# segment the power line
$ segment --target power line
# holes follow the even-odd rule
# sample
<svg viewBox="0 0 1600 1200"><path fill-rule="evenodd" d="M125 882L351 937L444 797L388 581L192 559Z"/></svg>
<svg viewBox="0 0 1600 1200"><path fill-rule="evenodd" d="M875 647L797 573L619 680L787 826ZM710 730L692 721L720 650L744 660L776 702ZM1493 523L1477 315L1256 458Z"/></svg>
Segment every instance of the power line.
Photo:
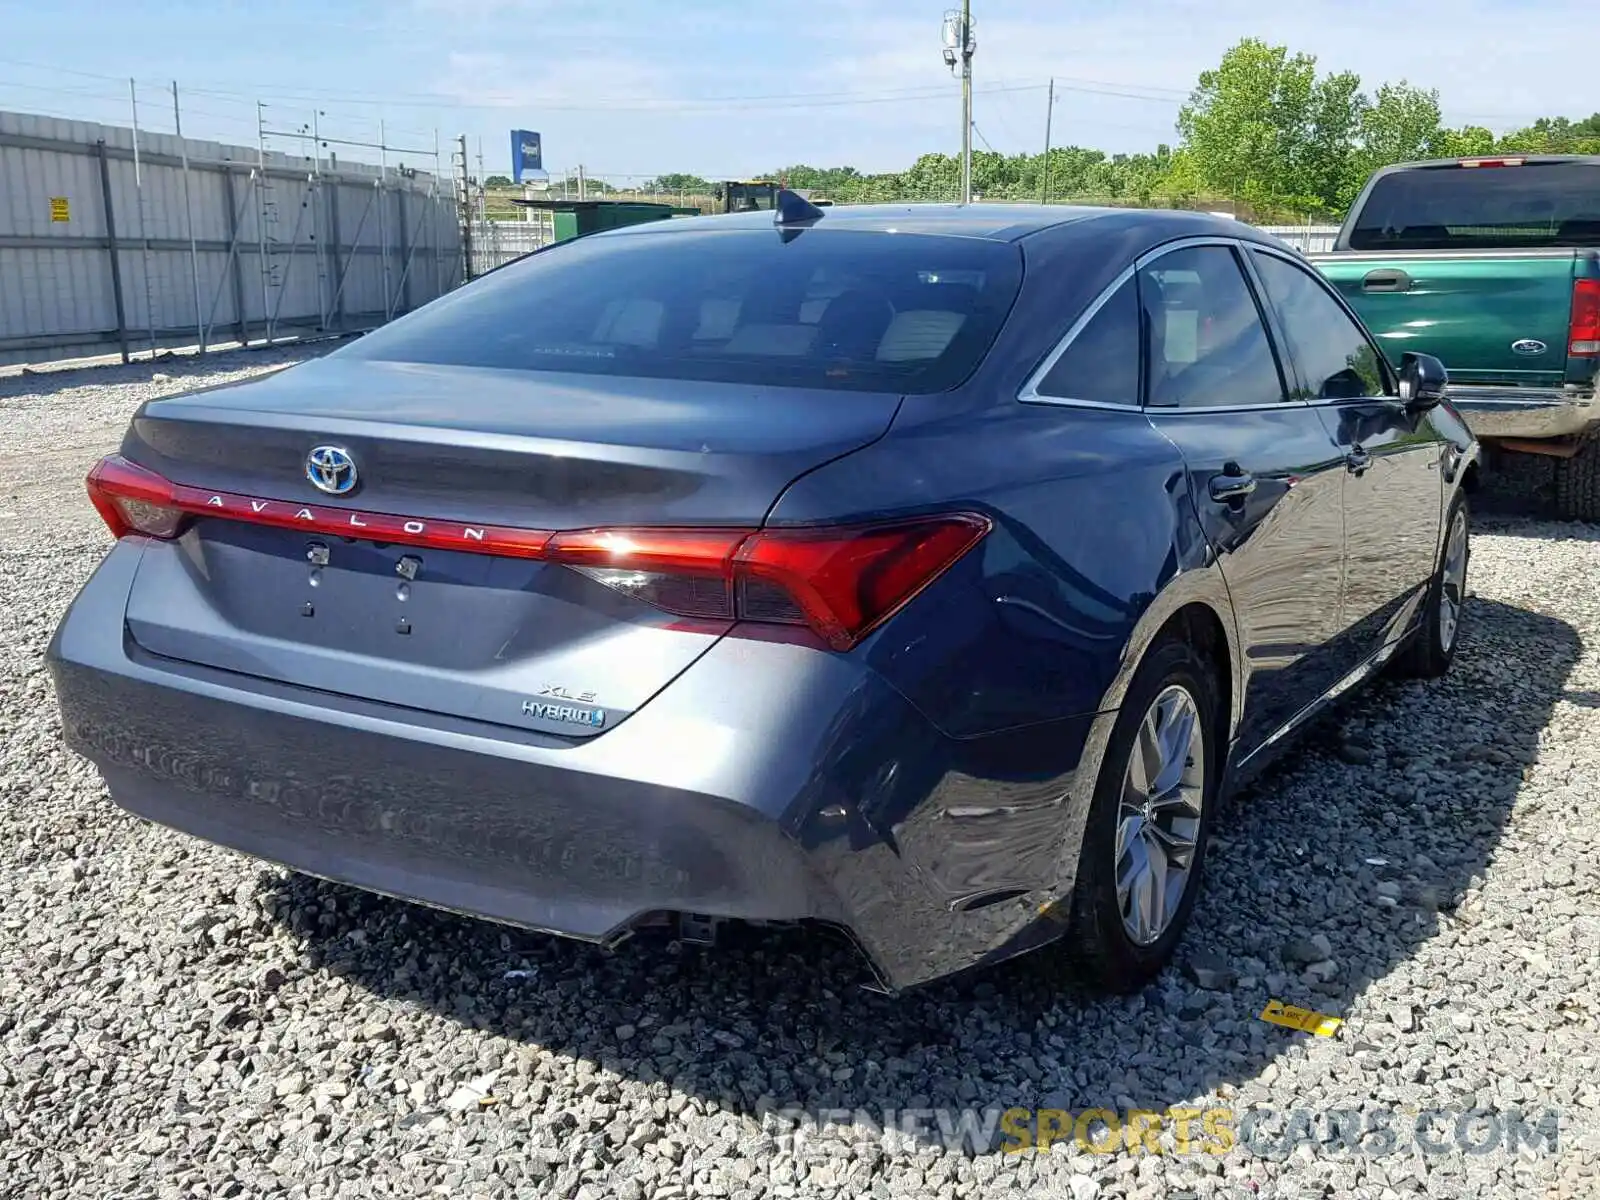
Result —
<svg viewBox="0 0 1600 1200"><path fill-rule="evenodd" d="M222 103L251 107L260 99L289 104L429 109L441 112L492 112L524 106L563 112L676 112L719 111L726 106L827 108L915 102L948 96L948 88L928 85L860 91L839 90L697 97L589 96L580 99L506 94L482 102L444 93L399 92L388 94L365 89L332 89L307 92L270 85L198 86L185 84L185 94L208 96ZM1056 91L1170 106L1186 101L1192 92L1171 87L1062 76L1055 76ZM127 77L0 57L2 65L123 85ZM993 96L1047 90L1048 81L1001 81L973 90L976 95ZM10 80L0 86L97 99L115 99L93 91ZM1455 119L1494 122L1522 122L1537 119L1534 114L1478 113L1448 109ZM229 121L242 119L199 109L185 110ZM139 80L146 86L165 90L166 82ZM1131 129L1145 127L1122 125L1113 127Z"/></svg>
<svg viewBox="0 0 1600 1200"><path fill-rule="evenodd" d="M503 111L521 106L545 111L606 112L722 112L730 105L768 109L798 106L807 109L924 101L949 95L945 88L923 88L881 93L832 93L706 98L614 98L592 97L579 101L523 96L484 103L439 95L431 101L388 99L357 99L352 97L295 95L265 91L260 94L281 103L329 103L384 107L432 109L442 111ZM1047 84L1041 83L979 89L979 95L1043 90ZM241 97L237 102L244 103L242 94L188 86L185 92L216 97Z"/></svg>

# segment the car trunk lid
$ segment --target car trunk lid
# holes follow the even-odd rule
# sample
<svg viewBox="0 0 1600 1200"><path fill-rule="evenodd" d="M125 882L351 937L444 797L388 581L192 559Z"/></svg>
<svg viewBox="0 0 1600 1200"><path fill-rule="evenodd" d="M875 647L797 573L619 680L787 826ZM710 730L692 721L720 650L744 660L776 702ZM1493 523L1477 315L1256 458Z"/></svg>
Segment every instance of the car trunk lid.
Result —
<svg viewBox="0 0 1600 1200"><path fill-rule="evenodd" d="M269 378L149 404L133 420L121 455L198 496L200 516L173 542L152 542L142 561L126 612L130 634L143 649L166 657L333 693L569 737L593 737L640 707L728 630L731 619L674 616L581 572L529 553L546 531L640 526L755 528L790 480L883 435L899 405L894 395L334 359L304 365ZM356 479L347 493L326 494L308 478L307 456L320 445L348 454Z"/></svg>

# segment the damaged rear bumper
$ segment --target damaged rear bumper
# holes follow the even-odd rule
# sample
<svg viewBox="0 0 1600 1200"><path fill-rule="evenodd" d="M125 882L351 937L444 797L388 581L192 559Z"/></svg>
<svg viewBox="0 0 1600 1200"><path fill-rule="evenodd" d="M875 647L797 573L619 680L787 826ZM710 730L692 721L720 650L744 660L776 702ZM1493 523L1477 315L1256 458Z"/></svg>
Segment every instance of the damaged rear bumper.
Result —
<svg viewBox="0 0 1600 1200"><path fill-rule="evenodd" d="M1096 723L1085 717L1019 733L961 741L946 738L882 678L852 658L776 642L722 640L645 707L598 739L566 740L354 700L156 657L133 645L122 618L141 543L127 538L112 551L65 617L48 652L68 744L98 766L116 803L134 814L236 850L360 888L553 934L611 944L664 912L761 921L817 920L848 929L888 986L902 988L1034 947L1061 933L1055 902L1067 894L1088 788L1077 786L1077 765Z"/></svg>

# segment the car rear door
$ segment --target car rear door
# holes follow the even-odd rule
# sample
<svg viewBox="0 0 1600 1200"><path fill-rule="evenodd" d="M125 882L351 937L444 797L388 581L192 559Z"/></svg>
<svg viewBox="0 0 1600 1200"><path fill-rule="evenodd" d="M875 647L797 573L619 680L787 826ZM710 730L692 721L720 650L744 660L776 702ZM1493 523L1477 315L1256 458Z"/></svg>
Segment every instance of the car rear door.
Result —
<svg viewBox="0 0 1600 1200"><path fill-rule="evenodd" d="M1292 376L1276 350L1239 246L1223 238L1175 243L1142 259L1136 271L1143 318L1146 416L1181 449L1202 527L1219 561L1235 610L1246 676L1238 752L1246 756L1334 684L1338 674L1328 644L1337 631L1344 534L1341 495L1344 462L1317 410L1289 395Z"/></svg>
<svg viewBox="0 0 1600 1200"><path fill-rule="evenodd" d="M1443 495L1443 462L1448 443L1427 413L1411 414L1399 400L1394 379L1374 341L1338 301L1326 283L1285 253L1257 246L1249 251L1263 284L1264 293L1298 369L1298 394L1318 410L1344 459L1342 496L1346 527L1344 585L1341 601L1339 653L1344 670L1350 670L1402 634L1436 562Z"/></svg>

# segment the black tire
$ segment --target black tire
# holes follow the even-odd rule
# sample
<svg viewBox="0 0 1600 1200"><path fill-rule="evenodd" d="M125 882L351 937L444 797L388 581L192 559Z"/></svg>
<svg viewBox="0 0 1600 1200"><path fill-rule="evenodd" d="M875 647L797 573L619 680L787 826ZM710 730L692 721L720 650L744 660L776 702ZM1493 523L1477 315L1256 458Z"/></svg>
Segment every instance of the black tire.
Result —
<svg viewBox="0 0 1600 1200"><path fill-rule="evenodd" d="M1584 437L1576 453L1570 458L1557 460L1555 465L1556 505L1558 515L1564 518L1592 522L1600 522L1600 438L1591 433Z"/></svg>
<svg viewBox="0 0 1600 1200"><path fill-rule="evenodd" d="M1404 649L1399 652L1393 663L1393 672L1403 678L1426 679L1437 678L1445 674L1453 662L1460 638L1465 606L1467 572L1470 564L1470 521L1465 499L1458 492L1446 514L1445 535L1441 541L1440 561L1430 582L1417 629ZM1446 576L1451 547L1451 534L1457 521L1461 521L1463 542L1460 580L1454 583L1447 581ZM1441 620L1447 587L1455 589L1456 618L1452 626Z"/></svg>
<svg viewBox="0 0 1600 1200"><path fill-rule="evenodd" d="M1216 803L1225 747L1215 665L1180 638L1170 635L1151 647L1138 669L1115 722L1091 804L1072 901L1072 915L1065 950L1073 975L1095 990L1118 993L1137 991L1168 965L1187 924L1202 880L1205 852ZM1140 728L1158 698L1174 685L1186 690L1194 702L1203 753L1201 804L1188 878L1164 932L1155 941L1140 945L1126 927L1117 888L1117 840L1124 783Z"/></svg>

